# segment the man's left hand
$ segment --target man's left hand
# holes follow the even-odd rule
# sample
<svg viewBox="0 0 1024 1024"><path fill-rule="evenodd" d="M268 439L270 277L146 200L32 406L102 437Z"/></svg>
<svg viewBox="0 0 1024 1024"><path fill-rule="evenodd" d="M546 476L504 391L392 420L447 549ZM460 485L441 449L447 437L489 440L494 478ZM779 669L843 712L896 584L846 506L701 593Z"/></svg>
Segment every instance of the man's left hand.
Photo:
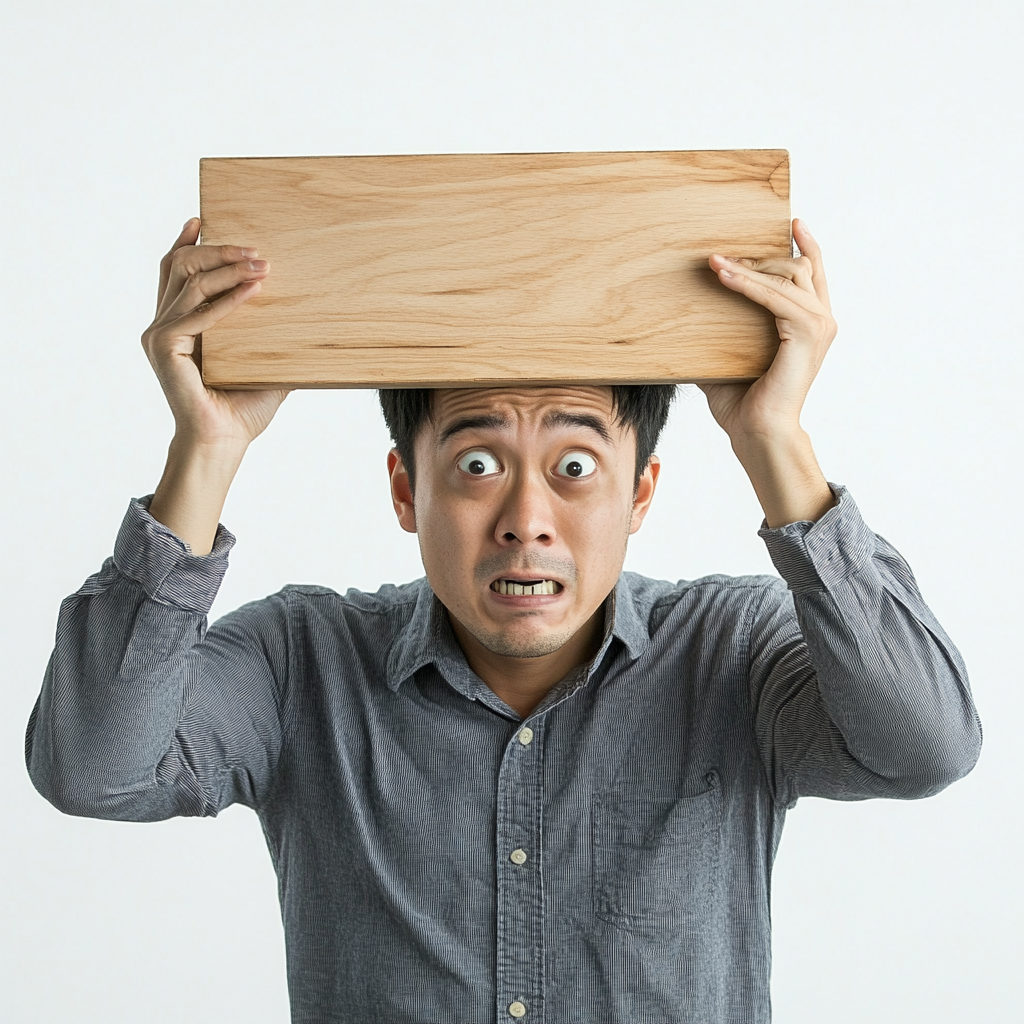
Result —
<svg viewBox="0 0 1024 1024"><path fill-rule="evenodd" d="M730 437L732 448L748 473L771 527L803 519L817 520L835 501L817 464L808 438L800 425L800 415L806 395L838 330L832 315L820 249L801 220L793 220L793 234L802 255L793 259L732 259L716 254L709 261L723 284L767 308L775 315L781 346L766 374L751 384L702 384L713 416Z"/></svg>

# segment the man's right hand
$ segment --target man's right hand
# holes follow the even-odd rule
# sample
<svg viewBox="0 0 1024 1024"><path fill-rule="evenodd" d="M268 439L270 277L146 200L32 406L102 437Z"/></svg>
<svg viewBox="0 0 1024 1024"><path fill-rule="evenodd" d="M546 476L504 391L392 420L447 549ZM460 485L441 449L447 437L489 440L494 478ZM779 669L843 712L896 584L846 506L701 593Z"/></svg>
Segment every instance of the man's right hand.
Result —
<svg viewBox="0 0 1024 1024"><path fill-rule="evenodd" d="M289 391L285 390L219 390L206 387L201 377L201 334L259 291L270 266L254 250L230 246L196 246L200 227L199 219L191 219L161 263L156 318L142 336L142 344L164 392L176 423L165 471L150 506L151 514L189 544L196 555L210 552L227 491L249 443L266 428Z"/></svg>
<svg viewBox="0 0 1024 1024"><path fill-rule="evenodd" d="M205 387L201 375L201 334L259 291L270 264L257 258L257 250L228 246L196 246L201 222L195 217L187 222L175 243L161 262L156 317L142 336L142 344L160 382L175 419L177 439L196 445L244 449L265 429L288 392L284 390L252 391L246 390L224 391Z"/></svg>

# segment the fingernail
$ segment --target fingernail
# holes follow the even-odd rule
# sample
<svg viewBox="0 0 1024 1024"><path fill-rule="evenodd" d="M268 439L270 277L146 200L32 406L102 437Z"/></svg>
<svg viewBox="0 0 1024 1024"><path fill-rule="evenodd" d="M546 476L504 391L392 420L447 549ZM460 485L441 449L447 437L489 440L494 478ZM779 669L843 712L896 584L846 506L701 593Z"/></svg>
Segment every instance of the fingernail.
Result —
<svg viewBox="0 0 1024 1024"><path fill-rule="evenodd" d="M263 260L257 260L253 261L249 261L249 268L255 271L259 271L264 270L267 266L267 261Z"/></svg>
<svg viewBox="0 0 1024 1024"><path fill-rule="evenodd" d="M730 264L733 262L729 257L716 253L711 258L716 259L726 264ZM725 267L717 268L717 273L724 277L733 277L732 273Z"/></svg>
<svg viewBox="0 0 1024 1024"><path fill-rule="evenodd" d="M244 248L240 250L244 257L248 259L252 259L258 256L258 250L251 248Z"/></svg>

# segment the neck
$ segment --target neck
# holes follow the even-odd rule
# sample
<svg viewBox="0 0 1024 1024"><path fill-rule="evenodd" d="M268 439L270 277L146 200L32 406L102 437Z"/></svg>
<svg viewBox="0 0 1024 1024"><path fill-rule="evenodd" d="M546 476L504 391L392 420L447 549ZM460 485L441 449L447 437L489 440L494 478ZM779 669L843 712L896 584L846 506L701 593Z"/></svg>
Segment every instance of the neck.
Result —
<svg viewBox="0 0 1024 1024"><path fill-rule="evenodd" d="M550 654L534 658L516 658L496 654L485 647L449 613L449 620L470 667L488 686L495 694L524 718L536 708L553 686L564 678L573 669L592 659L600 647L603 636L604 608L603 603L586 623L561 647Z"/></svg>

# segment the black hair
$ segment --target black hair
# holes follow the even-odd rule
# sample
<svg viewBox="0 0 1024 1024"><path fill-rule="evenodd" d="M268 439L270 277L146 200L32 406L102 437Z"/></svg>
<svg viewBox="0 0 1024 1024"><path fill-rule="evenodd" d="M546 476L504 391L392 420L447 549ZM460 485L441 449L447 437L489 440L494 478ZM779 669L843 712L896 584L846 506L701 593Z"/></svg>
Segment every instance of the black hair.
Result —
<svg viewBox="0 0 1024 1024"><path fill-rule="evenodd" d="M676 385L612 385L612 398L616 422L634 429L636 438L636 462L634 489L642 476L668 417L669 408L676 393ZM415 389L380 389L378 393L383 415L394 443L408 471L411 485L415 486L414 443L420 429L431 413L432 389L419 388Z"/></svg>

